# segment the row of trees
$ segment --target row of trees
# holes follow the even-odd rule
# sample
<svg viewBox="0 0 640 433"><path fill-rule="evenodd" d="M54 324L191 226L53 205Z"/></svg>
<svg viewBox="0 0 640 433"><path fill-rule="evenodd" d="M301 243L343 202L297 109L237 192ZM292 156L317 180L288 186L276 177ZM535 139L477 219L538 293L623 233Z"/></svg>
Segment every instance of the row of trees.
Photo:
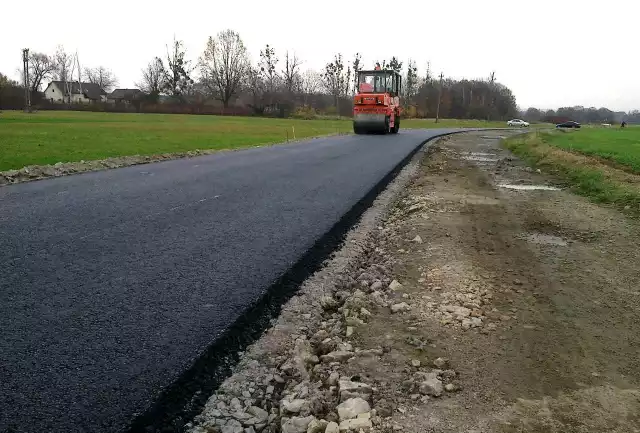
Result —
<svg viewBox="0 0 640 433"><path fill-rule="evenodd" d="M624 121L631 123L640 123L640 111L636 110L628 112L620 111L615 112L607 108L601 107L602 108L591 107L575 106L573 107L562 107L556 110L543 110L532 107L529 108L522 113L522 117L526 120L533 122L549 122L554 123L572 120L582 123L618 123Z"/></svg>
<svg viewBox="0 0 640 433"><path fill-rule="evenodd" d="M339 52L319 71L303 68L304 61L290 51L278 52L269 43L261 49L257 61L252 62L247 49L239 34L232 30L225 30L207 39L204 51L193 61L181 40L175 39L162 56L154 57L141 72L141 76L136 85L146 94L145 101L156 102L163 96L177 103L209 103L215 101L225 108L234 105L248 106L255 114L264 114L285 107L289 110L300 108L349 114L353 95L357 89L357 73L364 68L371 69L376 65L402 73L403 80L402 100L408 115L431 117L439 110L440 117L494 119L510 117L517 113L515 98L509 89L497 82L493 73L488 79L468 80L455 80L442 77L433 77L428 66L422 75L414 60L409 59L405 64L396 57L389 59L378 59L365 66L362 56L358 53L348 60ZM48 80L71 81L81 80L98 84L108 92L119 82L107 67L85 68L78 74L76 57L59 47L53 55L35 52L29 55L30 88L35 94Z"/></svg>
<svg viewBox="0 0 640 433"><path fill-rule="evenodd" d="M205 49L196 62L189 61L183 43L175 39L165 58L155 57L142 72L142 79L137 85L149 95L167 94L178 100L184 100L195 92L203 93L207 97L217 100L225 107L244 97L247 103L258 115L281 105L298 105L307 106L315 99L311 96L320 94L330 97L329 103L337 111L350 111L351 99L357 88L357 75L364 65L361 55L357 52L351 60L346 60L340 52L319 71L308 69L302 70L303 61L295 54L288 51L280 58L274 47L267 44L259 53L259 60L254 65L250 60L247 49L238 33L232 30L225 30L208 39ZM441 98L440 111L442 117L505 118L517 113L515 98L510 90L496 81L494 73L487 80L472 80L434 79L429 69L421 76L414 60L409 59L406 69L396 56L388 60L375 61L370 67L377 65L403 74L403 101L411 115L431 116L436 114L439 96Z"/></svg>

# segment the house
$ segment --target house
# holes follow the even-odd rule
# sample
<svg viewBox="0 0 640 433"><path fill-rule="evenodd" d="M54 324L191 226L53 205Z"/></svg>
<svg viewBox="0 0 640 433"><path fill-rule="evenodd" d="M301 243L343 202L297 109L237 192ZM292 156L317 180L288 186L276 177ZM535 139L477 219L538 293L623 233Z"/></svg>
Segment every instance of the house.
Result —
<svg viewBox="0 0 640 433"><path fill-rule="evenodd" d="M51 81L44 92L45 99L53 103L85 103L102 102L106 100L106 93L99 85L92 83L69 82L57 81Z"/></svg>
<svg viewBox="0 0 640 433"><path fill-rule="evenodd" d="M144 95L142 91L138 89L116 89L107 96L107 102L114 103L123 103L127 104L141 99Z"/></svg>

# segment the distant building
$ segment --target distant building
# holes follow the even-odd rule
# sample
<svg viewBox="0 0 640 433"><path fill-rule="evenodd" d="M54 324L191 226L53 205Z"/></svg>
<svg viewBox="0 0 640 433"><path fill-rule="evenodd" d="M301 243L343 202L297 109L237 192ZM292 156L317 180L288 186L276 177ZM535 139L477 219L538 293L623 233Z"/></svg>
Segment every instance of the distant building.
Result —
<svg viewBox="0 0 640 433"><path fill-rule="evenodd" d="M53 103L85 103L102 102L106 101L107 94L99 85L92 83L66 82L60 81L51 81L44 92L45 99Z"/></svg>
<svg viewBox="0 0 640 433"><path fill-rule="evenodd" d="M116 89L107 96L107 102L114 103L123 103L128 104L141 99L143 95L142 91L138 89Z"/></svg>

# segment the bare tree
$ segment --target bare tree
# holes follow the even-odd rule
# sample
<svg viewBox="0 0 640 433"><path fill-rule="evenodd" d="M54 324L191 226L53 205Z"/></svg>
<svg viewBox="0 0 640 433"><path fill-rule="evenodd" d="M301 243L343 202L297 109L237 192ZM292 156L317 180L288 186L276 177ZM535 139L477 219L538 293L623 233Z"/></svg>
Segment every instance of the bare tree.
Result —
<svg viewBox="0 0 640 433"><path fill-rule="evenodd" d="M321 87L322 83L322 76L316 71L309 69L302 74L301 79L301 90L303 93L312 94L318 93Z"/></svg>
<svg viewBox="0 0 640 433"><path fill-rule="evenodd" d="M63 45L58 45L56 52L53 57L53 61L55 65L55 70L53 73L53 78L60 81L65 82L71 81L72 79L74 56L73 56L65 51Z"/></svg>
<svg viewBox="0 0 640 433"><path fill-rule="evenodd" d="M407 72L404 81L403 91L405 99L405 103L410 106L418 90L418 75L416 62L410 59L409 59L407 67Z"/></svg>
<svg viewBox="0 0 640 433"><path fill-rule="evenodd" d="M222 102L224 107L228 107L230 101L239 91L249 71L249 63L246 49L238 33L232 30L228 29L218 33L217 38L209 37L206 48L200 59L200 66L203 83L216 99Z"/></svg>
<svg viewBox="0 0 640 433"><path fill-rule="evenodd" d="M39 90L41 85L44 80L51 79L55 70L55 64L49 56L43 53L34 52L29 54L28 62L29 74L29 84L30 90L33 94Z"/></svg>
<svg viewBox="0 0 640 433"><path fill-rule="evenodd" d="M322 75L324 87L329 94L333 96L336 109L338 109L339 99L343 95L345 87L345 81L344 64L342 54L337 54L335 57L333 62L326 64Z"/></svg>
<svg viewBox="0 0 640 433"><path fill-rule="evenodd" d="M142 69L142 77L140 82L135 83L137 87L144 92L150 95L156 96L160 94L162 89L163 79L165 73L164 66L161 59L156 56L147 66L146 68Z"/></svg>
<svg viewBox="0 0 640 433"><path fill-rule="evenodd" d="M253 109L256 114L263 114L266 107L265 94L267 93L266 84L259 68L250 67L247 73L246 86L252 97L252 103L248 105Z"/></svg>
<svg viewBox="0 0 640 433"><path fill-rule="evenodd" d="M322 76L317 72L308 68L301 76L301 86L300 91L302 92L304 99L304 104L307 105L308 100L308 96L315 94L319 92L322 86Z"/></svg>
<svg viewBox="0 0 640 433"><path fill-rule="evenodd" d="M190 76L194 69L191 65L190 61L186 60L186 53L183 42L174 38L171 50L167 47L167 65L163 69L164 73L163 82L163 91L168 94L181 101L184 100L184 96L193 84L193 80Z"/></svg>
<svg viewBox="0 0 640 433"><path fill-rule="evenodd" d="M360 54L356 53L353 61L352 64L354 76L353 91L352 93L356 93L358 89L358 74L361 69L362 71L362 59Z"/></svg>
<svg viewBox="0 0 640 433"><path fill-rule="evenodd" d="M300 88L300 76L299 69L302 63L295 53L291 57L287 50L285 57L285 68L282 72L284 81L284 85L286 90L289 94L293 93Z"/></svg>
<svg viewBox="0 0 640 433"><path fill-rule="evenodd" d="M264 50L260 50L260 60L258 66L267 88L267 95L269 99L269 105L273 107L275 93L280 81L280 77L276 69L279 60L275 53L275 49L267 44Z"/></svg>
<svg viewBox="0 0 640 433"><path fill-rule="evenodd" d="M118 85L118 80L111 70L108 69L103 66L99 66L95 68L85 68L84 73L86 78L89 83L97 84L99 87L107 92L111 90Z"/></svg>

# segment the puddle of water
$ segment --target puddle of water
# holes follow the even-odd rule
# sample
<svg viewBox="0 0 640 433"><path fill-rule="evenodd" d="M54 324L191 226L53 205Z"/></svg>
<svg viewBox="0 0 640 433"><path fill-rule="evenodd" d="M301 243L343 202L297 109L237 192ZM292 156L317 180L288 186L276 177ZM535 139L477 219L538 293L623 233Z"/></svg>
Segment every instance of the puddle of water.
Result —
<svg viewBox="0 0 640 433"><path fill-rule="evenodd" d="M531 233L526 236L526 238L529 242L537 244L549 245L560 246L567 246L567 242L562 238L557 236L539 233Z"/></svg>
<svg viewBox="0 0 640 433"><path fill-rule="evenodd" d="M559 191L560 189L556 187L549 186L543 185L526 185L504 184L499 184L498 186L502 188L517 190L530 191L536 190L555 191Z"/></svg>

